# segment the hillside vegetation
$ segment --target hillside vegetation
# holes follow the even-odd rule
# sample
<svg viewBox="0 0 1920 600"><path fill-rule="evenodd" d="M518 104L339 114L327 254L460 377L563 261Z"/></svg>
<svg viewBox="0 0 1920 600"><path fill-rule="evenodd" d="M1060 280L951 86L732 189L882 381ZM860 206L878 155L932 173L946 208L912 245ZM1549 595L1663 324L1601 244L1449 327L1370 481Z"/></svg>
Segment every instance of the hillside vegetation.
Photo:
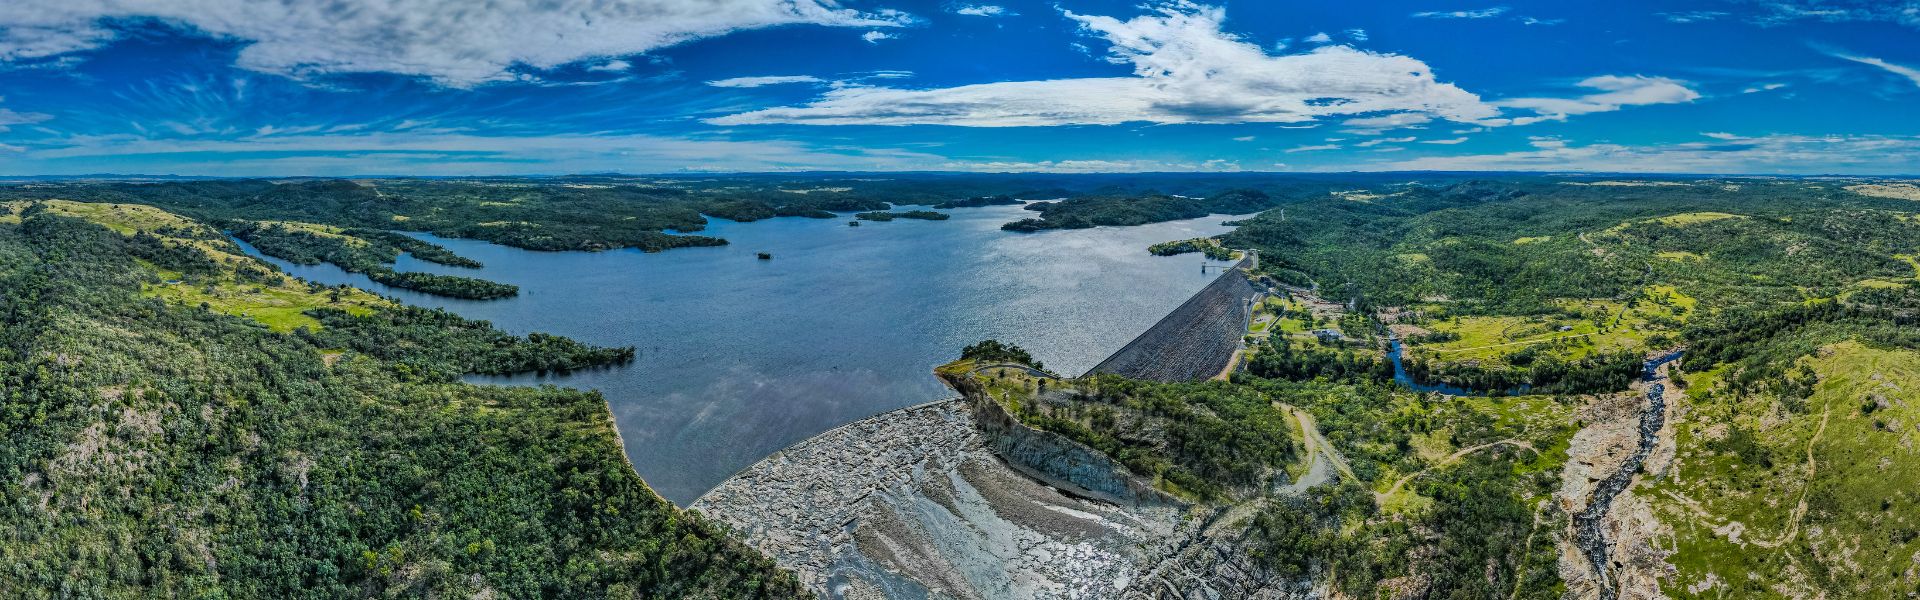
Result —
<svg viewBox="0 0 1920 600"><path fill-rule="evenodd" d="M624 361L630 349L596 348L549 336L516 337L446 313L396 307L355 290L305 290L256 260L235 254L229 242L202 224L146 207L43 203L12 205L0 230L0 488L7 499L0 521L0 590L19 598L129 597L274 598L407 597L792 597L794 580L697 517L681 512L650 491L625 463L603 399L593 393L557 388L480 387L458 383L459 374L586 366Z"/></svg>

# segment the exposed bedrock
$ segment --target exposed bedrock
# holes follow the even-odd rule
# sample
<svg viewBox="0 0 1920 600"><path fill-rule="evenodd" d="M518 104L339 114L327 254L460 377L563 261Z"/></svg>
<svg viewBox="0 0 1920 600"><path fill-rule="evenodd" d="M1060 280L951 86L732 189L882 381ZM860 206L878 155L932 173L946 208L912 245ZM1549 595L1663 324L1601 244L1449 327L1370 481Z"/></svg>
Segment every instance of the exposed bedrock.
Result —
<svg viewBox="0 0 1920 600"><path fill-rule="evenodd" d="M1105 477L1131 478L1115 465L1080 454L1069 440L1045 440L1048 435L1016 424L981 426L969 401L953 400L875 416L823 434L781 452L734 476L695 502L691 507L733 527L746 541L797 573L808 587L829 598L1280 598L1313 597L1306 584L1272 580L1238 550L1237 528L1210 527L1222 512L1184 506L1138 482L1102 481ZM1015 467L994 451L1000 437L1023 441L1011 445L1042 463Z"/></svg>
<svg viewBox="0 0 1920 600"><path fill-rule="evenodd" d="M1258 294L1241 268L1252 263L1244 259L1237 268L1228 269L1207 286L1131 342L1092 369L1088 373L1110 373L1136 379L1159 381L1181 381L1207 379L1223 371L1239 348L1248 328L1250 303Z"/></svg>

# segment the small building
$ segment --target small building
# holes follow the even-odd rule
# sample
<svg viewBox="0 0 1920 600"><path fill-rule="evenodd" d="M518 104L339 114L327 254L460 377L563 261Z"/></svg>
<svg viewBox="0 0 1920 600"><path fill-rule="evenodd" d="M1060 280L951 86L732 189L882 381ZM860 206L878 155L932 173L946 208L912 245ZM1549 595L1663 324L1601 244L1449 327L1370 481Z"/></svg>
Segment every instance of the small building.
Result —
<svg viewBox="0 0 1920 600"><path fill-rule="evenodd" d="M1339 330L1327 328L1329 329L1316 329L1311 332L1321 343L1337 343L1345 340L1345 337Z"/></svg>

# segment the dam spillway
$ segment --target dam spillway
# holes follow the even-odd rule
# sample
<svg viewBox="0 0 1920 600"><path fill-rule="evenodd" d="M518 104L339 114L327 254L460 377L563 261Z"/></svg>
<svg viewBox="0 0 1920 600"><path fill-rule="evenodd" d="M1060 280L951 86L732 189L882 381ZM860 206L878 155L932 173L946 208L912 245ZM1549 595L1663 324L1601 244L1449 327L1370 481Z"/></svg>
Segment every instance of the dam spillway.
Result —
<svg viewBox="0 0 1920 600"><path fill-rule="evenodd" d="M1088 374L1113 374L1135 379L1169 382L1206 379L1220 373L1229 365L1247 330L1251 303L1259 294L1244 273L1251 266L1252 259L1248 258L1229 269L1146 331L1090 370Z"/></svg>

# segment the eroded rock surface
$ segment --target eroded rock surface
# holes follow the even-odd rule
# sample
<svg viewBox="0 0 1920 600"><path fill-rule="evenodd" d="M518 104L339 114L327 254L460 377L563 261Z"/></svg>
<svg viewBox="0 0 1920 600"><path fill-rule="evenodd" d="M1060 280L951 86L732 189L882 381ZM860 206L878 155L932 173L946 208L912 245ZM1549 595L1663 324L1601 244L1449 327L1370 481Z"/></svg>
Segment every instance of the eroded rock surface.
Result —
<svg viewBox="0 0 1920 600"><path fill-rule="evenodd" d="M734 476L695 502L692 507L735 528L747 542L798 573L806 587L829 598L1280 598L1312 596L1306 585L1272 581L1238 551L1235 536L1208 530L1217 513L1159 501L1117 503L1068 494L1007 463L995 453L965 400L954 400L879 415L828 432L776 454Z"/></svg>

